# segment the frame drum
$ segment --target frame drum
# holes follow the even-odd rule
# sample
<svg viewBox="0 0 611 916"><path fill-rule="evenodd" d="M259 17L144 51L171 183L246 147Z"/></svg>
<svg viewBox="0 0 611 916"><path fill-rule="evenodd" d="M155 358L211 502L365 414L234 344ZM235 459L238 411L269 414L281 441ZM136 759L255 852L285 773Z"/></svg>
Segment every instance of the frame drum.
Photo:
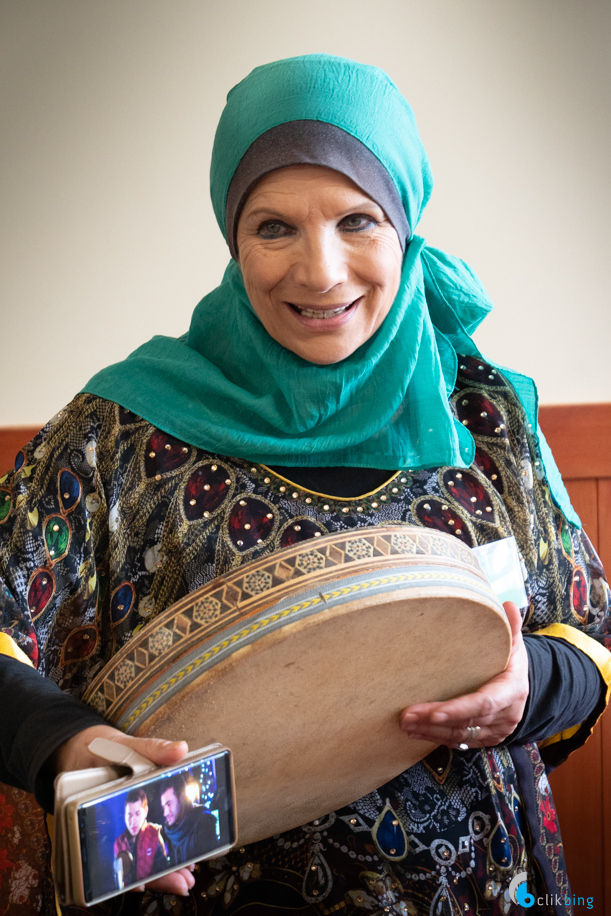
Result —
<svg viewBox="0 0 611 916"><path fill-rule="evenodd" d="M240 844L245 844L299 826L347 804L376 789L430 753L434 744L409 738L398 726L400 710L413 703L444 700L475 690L506 667L511 647L511 632L502 606L491 590L473 553L449 534L397 524L363 528L304 541L245 564L182 598L150 622L111 659L90 687L85 698L110 723L132 735L186 740L192 750L217 741L233 749Z"/></svg>

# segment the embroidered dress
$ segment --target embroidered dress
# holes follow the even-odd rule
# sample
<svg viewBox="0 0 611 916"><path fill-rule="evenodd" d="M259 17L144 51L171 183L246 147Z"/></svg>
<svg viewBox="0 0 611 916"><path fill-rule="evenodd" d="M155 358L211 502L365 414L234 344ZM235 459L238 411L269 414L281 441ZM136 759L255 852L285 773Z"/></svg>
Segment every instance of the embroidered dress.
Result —
<svg viewBox="0 0 611 916"><path fill-rule="evenodd" d="M412 473L404 469L367 498L342 499L316 494L287 482L264 466L203 451L164 433L116 404L92 395L78 395L17 457L14 471L0 479L0 571L2 586L2 627L37 665L39 671L79 698L113 654L149 621L186 594L219 575L281 547L343 529L393 523L420 525L448 532L471 547L514 534L520 550L529 602L524 628L531 633L559 624L563 635L584 633L611 647L608 585L587 535L568 524L551 499L536 443L516 394L503 375L480 359L461 357L452 408L476 439L476 458L470 469L442 467ZM287 912L456 916L460 913L505 914L518 911L507 891L513 875L525 870L536 897L569 893L553 799L536 744L460 752L442 747L383 787L322 819L198 865L196 885L187 898L134 893L91 909L99 913L186 914ZM12 913L55 913L49 889L48 847L33 798L18 790L1 788L0 903ZM558 760L585 741L590 728L584 726L553 744ZM19 805L28 805L30 840L16 833ZM372 649L370 665L384 665L383 649ZM538 912L570 913L569 907L538 908Z"/></svg>

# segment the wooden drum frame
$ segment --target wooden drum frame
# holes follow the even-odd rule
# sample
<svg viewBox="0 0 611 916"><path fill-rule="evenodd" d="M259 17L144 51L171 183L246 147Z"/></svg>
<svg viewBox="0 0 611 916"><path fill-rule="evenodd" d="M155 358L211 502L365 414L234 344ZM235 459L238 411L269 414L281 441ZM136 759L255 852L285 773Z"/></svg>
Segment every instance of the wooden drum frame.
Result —
<svg viewBox="0 0 611 916"><path fill-rule="evenodd" d="M192 749L217 741L232 748L235 765L239 840L243 845L309 822L376 789L427 755L435 745L409 738L399 727L399 712L412 703L444 700L475 690L506 667L511 647L511 633L504 611L488 584L473 553L452 536L422 528L396 524L347 531L301 542L250 562L192 592L150 622L113 657L90 687L84 699L111 723L129 734L187 741Z"/></svg>

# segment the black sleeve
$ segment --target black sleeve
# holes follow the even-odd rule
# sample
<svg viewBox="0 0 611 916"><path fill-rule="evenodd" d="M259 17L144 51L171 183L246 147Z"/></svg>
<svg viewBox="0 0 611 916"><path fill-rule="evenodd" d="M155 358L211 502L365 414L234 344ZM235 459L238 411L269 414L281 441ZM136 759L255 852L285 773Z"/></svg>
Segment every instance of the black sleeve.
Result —
<svg viewBox="0 0 611 916"><path fill-rule="evenodd" d="M0 781L33 793L44 809L53 812L53 780L55 775L45 762L62 742L91 726L107 723L87 706L59 689L50 679L42 677L31 667L7 656L0 655L0 694L4 710L3 727L0 731ZM530 691L522 720L507 743L525 743L541 740L580 723L595 719L604 706L605 686L596 666L584 653L563 640L545 636L525 635L529 667Z"/></svg>
<svg viewBox="0 0 611 916"><path fill-rule="evenodd" d="M198 811L198 818L195 836L195 844L194 855L201 855L215 848L217 842L216 831L216 819L212 814L202 809Z"/></svg>
<svg viewBox="0 0 611 916"><path fill-rule="evenodd" d="M0 781L34 794L40 805L48 812L53 812L53 782L55 774L46 763L51 755L61 743L88 727L107 723L86 705L58 688L54 682L40 675L31 667L6 655L0 655L0 695L3 712L0 734Z"/></svg>
<svg viewBox="0 0 611 916"><path fill-rule="evenodd" d="M524 640L528 656L530 690L521 722L506 742L523 744L543 740L581 723L593 723L605 706L606 686L594 662L582 651L561 638L526 634Z"/></svg>

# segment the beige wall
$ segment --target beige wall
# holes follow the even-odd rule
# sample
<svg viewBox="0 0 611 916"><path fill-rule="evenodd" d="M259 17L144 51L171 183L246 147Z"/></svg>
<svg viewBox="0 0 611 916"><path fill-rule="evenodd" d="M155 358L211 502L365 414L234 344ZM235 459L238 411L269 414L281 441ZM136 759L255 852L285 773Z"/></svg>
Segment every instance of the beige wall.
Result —
<svg viewBox="0 0 611 916"><path fill-rule="evenodd" d="M2 190L0 202L1 425L42 423L75 393L98 368L123 357L153 333L178 334L186 329L193 306L218 280L228 257L208 200L207 175L214 130L227 90L258 63L315 50L348 56L386 68L414 107L436 178L436 189L420 228L431 243L468 259L483 279L497 307L476 338L482 350L496 360L537 377L543 403L611 401L609 280L607 265L611 258L610 129L611 3L602 0L214 0L0 0Z"/></svg>

